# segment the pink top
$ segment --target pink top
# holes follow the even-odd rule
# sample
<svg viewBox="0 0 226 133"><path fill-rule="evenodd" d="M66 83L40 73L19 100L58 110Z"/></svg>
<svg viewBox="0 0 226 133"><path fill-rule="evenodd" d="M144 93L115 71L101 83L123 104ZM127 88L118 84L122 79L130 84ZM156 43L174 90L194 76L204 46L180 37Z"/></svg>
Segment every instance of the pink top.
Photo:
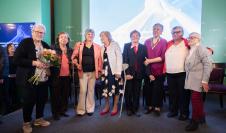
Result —
<svg viewBox="0 0 226 133"><path fill-rule="evenodd" d="M66 55L67 54L62 54L62 60L60 70L60 76L69 76L69 61Z"/></svg>
<svg viewBox="0 0 226 133"><path fill-rule="evenodd" d="M155 63L150 64L150 69L152 70L150 70L152 75L157 76L163 75L163 69L165 57L165 53L167 45L167 41L165 39L161 38L159 42L155 45L157 46L152 47L151 44L152 46L152 41L151 39L147 39L144 44L147 48L147 50L148 58L151 59L159 57L163 60L161 62Z"/></svg>

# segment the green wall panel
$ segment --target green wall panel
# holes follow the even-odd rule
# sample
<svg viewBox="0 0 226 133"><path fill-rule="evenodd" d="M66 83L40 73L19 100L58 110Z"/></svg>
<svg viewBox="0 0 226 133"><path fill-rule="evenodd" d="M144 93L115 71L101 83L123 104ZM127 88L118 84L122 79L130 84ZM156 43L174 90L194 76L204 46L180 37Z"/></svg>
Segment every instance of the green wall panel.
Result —
<svg viewBox="0 0 226 133"><path fill-rule="evenodd" d="M205 45L214 49L214 54L213 56L214 62L218 63L221 62L226 62L226 28L226 15L225 10L226 12L225 4L226 6L226 1L224 0L203 0L202 9L202 41L203 45Z"/></svg>
<svg viewBox="0 0 226 133"><path fill-rule="evenodd" d="M50 26L51 28L50 20L51 16L50 15L50 0L41 0L41 21L46 27L46 32L44 40L46 40L50 45L51 39L50 39L51 37L51 30Z"/></svg>
<svg viewBox="0 0 226 133"><path fill-rule="evenodd" d="M71 38L71 46L75 46L74 45L75 42L83 40L83 35L84 31L88 26L89 28L89 0L63 0L65 1L59 0L55 0L54 2L54 6L55 10L54 11L55 29L55 35L62 31L68 32Z"/></svg>

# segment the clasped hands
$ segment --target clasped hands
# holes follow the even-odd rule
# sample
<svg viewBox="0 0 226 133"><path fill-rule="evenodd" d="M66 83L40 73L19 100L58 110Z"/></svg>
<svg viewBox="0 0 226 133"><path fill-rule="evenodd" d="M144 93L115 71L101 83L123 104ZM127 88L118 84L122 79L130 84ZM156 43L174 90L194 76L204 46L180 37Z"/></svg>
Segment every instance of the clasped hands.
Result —
<svg viewBox="0 0 226 133"><path fill-rule="evenodd" d="M77 59L73 59L72 62L77 68L78 70L82 70L82 68L80 64L78 63Z"/></svg>
<svg viewBox="0 0 226 133"><path fill-rule="evenodd" d="M149 63L150 65L150 62L148 58L146 56L145 58L144 64L146 67Z"/></svg>

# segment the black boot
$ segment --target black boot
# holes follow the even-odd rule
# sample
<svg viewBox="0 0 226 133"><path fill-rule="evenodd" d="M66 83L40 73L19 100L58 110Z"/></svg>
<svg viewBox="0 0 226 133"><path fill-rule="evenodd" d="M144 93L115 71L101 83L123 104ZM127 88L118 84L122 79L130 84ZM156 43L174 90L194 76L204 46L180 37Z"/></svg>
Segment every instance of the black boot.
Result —
<svg viewBox="0 0 226 133"><path fill-rule="evenodd" d="M132 116L132 111L131 110L127 110L127 114L128 116Z"/></svg>
<svg viewBox="0 0 226 133"><path fill-rule="evenodd" d="M183 114L179 116L178 120L185 121L188 119L188 116Z"/></svg>
<svg viewBox="0 0 226 133"><path fill-rule="evenodd" d="M199 124L204 125L202 124L206 124L206 120L204 116L203 119L202 117L199 121Z"/></svg>
<svg viewBox="0 0 226 133"><path fill-rule="evenodd" d="M191 123L187 126L186 126L185 130L188 131L194 131L198 129L198 125L199 123L197 121L193 120L191 120Z"/></svg>
<svg viewBox="0 0 226 133"><path fill-rule="evenodd" d="M60 116L55 114L54 116L53 114L53 119L56 120L60 120Z"/></svg>

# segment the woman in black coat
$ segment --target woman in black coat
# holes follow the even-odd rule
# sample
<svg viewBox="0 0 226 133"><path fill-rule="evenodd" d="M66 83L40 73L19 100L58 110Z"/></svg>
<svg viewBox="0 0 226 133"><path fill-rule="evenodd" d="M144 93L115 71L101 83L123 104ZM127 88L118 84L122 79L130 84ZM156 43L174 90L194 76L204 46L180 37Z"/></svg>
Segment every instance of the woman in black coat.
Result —
<svg viewBox="0 0 226 133"><path fill-rule="evenodd" d="M46 70L50 66L42 62L38 58L44 49L50 49L50 48L46 42L42 41L45 31L45 26L41 24L35 24L32 29L32 38L27 38L21 41L21 42L15 52L14 58L14 62L17 66L16 78L16 82L19 87L22 88L23 112L23 120L24 118L23 131L26 132L32 132L31 122L32 120L32 113L34 105L36 105L36 120L34 121L34 125L37 126L47 126L51 123L43 119L44 107L48 97L48 77L47 72L43 72L41 76L46 78L40 78L39 81L41 81L37 85L32 83L28 81L35 73L36 75L37 70Z"/></svg>

